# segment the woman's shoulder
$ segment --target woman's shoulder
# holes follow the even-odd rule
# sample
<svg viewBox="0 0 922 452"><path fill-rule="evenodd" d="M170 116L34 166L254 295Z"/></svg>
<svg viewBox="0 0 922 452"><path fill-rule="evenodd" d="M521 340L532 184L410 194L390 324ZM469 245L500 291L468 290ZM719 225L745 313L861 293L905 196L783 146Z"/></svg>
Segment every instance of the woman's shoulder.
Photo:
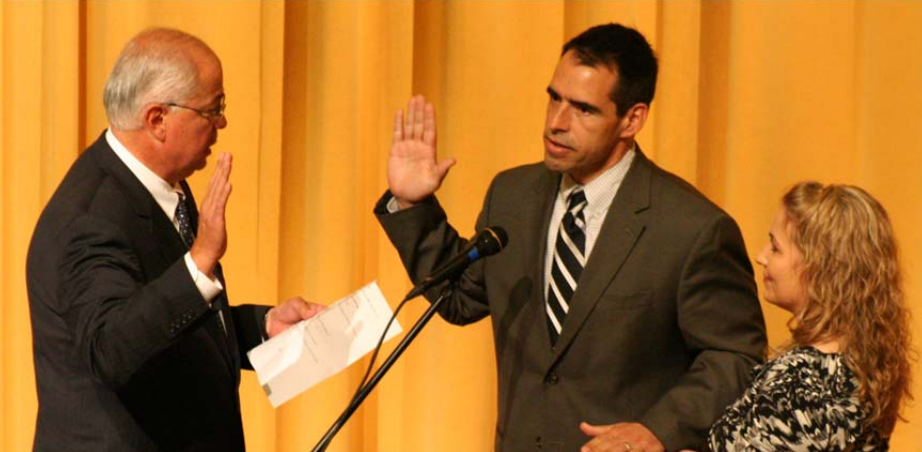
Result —
<svg viewBox="0 0 922 452"><path fill-rule="evenodd" d="M820 386L834 392L843 392L849 394L857 390L857 377L848 366L844 356L838 353L826 353L809 346L799 346L784 353L766 363L759 369L759 373L764 373L766 377L804 377L800 382L815 387Z"/></svg>
<svg viewBox="0 0 922 452"><path fill-rule="evenodd" d="M837 353L825 353L809 346L801 346L788 351L766 364L763 377L763 384L770 388L774 388L775 395L782 395L791 404L790 408L824 414L834 419L846 417L854 419L865 417L857 395L858 381L856 374L848 367L845 357Z"/></svg>
<svg viewBox="0 0 922 452"><path fill-rule="evenodd" d="M835 353L824 353L812 347L805 346L792 349L766 363L758 369L755 378L761 392L773 395L773 398L782 398L794 409L807 409L813 411L824 411L830 409L843 409L854 415L858 414L860 404L856 394L858 383L856 376L849 368L843 355Z"/></svg>
<svg viewBox="0 0 922 452"><path fill-rule="evenodd" d="M849 368L843 355L822 352L812 347L797 347L767 362L757 369L753 385L716 425L712 433L712 449L717 450L733 450L729 445L784 444L787 449L796 451L807 450L841 451L857 445L856 450L887 451L886 443L872 430L866 429L862 422L866 415L857 395L857 377Z"/></svg>

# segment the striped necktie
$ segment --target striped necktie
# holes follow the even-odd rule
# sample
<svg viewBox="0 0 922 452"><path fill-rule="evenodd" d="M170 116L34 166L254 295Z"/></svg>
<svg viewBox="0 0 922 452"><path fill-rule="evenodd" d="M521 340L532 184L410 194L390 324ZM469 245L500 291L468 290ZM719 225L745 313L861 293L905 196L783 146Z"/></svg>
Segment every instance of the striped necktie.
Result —
<svg viewBox="0 0 922 452"><path fill-rule="evenodd" d="M569 308L569 303L575 291L582 271L586 261L585 250L585 221L584 210L587 204L586 198L582 189L576 189L569 197L567 210L561 222L555 246L546 300L547 323L552 345L556 344Z"/></svg>

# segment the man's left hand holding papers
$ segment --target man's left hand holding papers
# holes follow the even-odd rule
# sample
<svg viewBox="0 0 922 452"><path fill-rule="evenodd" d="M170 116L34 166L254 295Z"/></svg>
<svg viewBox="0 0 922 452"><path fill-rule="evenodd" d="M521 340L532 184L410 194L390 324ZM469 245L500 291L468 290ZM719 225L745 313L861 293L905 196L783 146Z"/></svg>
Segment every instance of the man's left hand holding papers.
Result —
<svg viewBox="0 0 922 452"><path fill-rule="evenodd" d="M300 321L278 333L269 340L248 352L249 359L257 373L258 379L273 406L277 407L316 384L344 369L375 348L385 327L392 316L392 311L376 282L373 282L324 309L320 307L309 319ZM385 340L389 340L403 331L396 319L388 330ZM267 330L276 319L270 318L275 314L271 312L267 322ZM289 318L294 319L296 314L291 314ZM279 308L278 316L283 315Z"/></svg>

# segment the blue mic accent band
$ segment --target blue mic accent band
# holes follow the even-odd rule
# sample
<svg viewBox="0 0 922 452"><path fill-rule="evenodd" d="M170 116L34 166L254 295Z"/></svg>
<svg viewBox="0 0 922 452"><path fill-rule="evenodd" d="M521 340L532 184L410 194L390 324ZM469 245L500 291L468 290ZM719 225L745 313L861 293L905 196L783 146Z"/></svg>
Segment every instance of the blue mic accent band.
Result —
<svg viewBox="0 0 922 452"><path fill-rule="evenodd" d="M477 248L475 247L468 253L468 257L470 260L470 262L473 262L479 259L481 256Z"/></svg>

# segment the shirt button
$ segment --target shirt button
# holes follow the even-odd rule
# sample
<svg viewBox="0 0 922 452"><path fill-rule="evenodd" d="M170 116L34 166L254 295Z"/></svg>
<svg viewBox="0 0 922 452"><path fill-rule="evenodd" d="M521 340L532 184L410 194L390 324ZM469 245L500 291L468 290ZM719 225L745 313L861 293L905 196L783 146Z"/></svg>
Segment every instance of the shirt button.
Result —
<svg viewBox="0 0 922 452"><path fill-rule="evenodd" d="M551 385L555 385L559 382L559 378L557 374L553 372L552 372L546 376L545 381L547 384Z"/></svg>
<svg viewBox="0 0 922 452"><path fill-rule="evenodd" d="M535 439L535 446L538 448L542 448L542 438L541 436L537 436Z"/></svg>

